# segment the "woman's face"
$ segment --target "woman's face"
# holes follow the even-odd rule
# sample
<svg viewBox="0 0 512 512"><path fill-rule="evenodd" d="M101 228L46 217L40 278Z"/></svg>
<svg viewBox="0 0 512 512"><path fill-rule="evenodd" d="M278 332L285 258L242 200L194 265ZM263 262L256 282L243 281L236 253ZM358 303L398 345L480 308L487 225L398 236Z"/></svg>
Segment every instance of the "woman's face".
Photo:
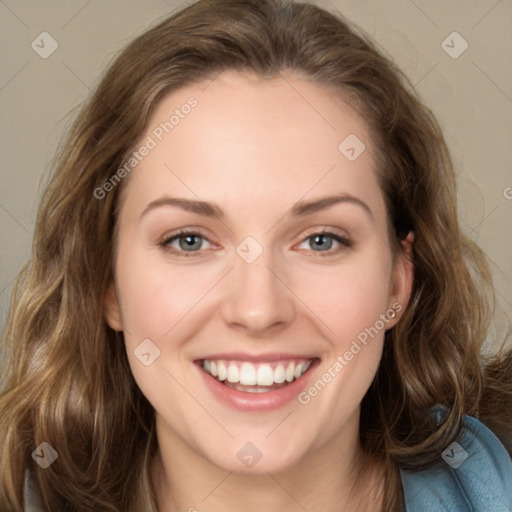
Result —
<svg viewBox="0 0 512 512"><path fill-rule="evenodd" d="M376 373L381 356L385 331L395 324L407 302L412 281L410 265L402 254L394 260L388 236L385 203L375 175L368 131L363 120L346 105L320 87L289 73L278 79L268 81L234 72L223 72L217 79L170 93L154 110L136 156L137 165L130 169L120 211L115 281L106 298L106 315L111 328L123 330L128 358L135 380L155 409L160 446L230 471L263 472L289 468L336 445L343 454L355 448L360 403Z"/></svg>

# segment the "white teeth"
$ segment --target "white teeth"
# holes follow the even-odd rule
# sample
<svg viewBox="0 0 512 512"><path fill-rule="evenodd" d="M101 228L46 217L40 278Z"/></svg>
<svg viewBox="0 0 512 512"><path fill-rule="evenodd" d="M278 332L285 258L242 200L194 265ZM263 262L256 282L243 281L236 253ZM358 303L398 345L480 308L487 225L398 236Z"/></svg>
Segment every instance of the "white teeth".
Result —
<svg viewBox="0 0 512 512"><path fill-rule="evenodd" d="M245 362L241 365L240 374L240 383L244 385L256 385L257 380L255 367L249 363Z"/></svg>
<svg viewBox="0 0 512 512"><path fill-rule="evenodd" d="M227 371L223 361L219 361L217 364L218 375L218 379L221 381L222 381L226 380L227 376Z"/></svg>
<svg viewBox="0 0 512 512"><path fill-rule="evenodd" d="M227 374L227 380L230 382L234 383L239 382L239 370L237 365L233 363L232 363L228 365Z"/></svg>
<svg viewBox="0 0 512 512"><path fill-rule="evenodd" d="M204 359L202 364L204 371L215 377L220 381L228 381L229 383L240 384L244 386L271 386L275 384L289 383L301 377L311 366L312 360L302 361L303 362L290 361L287 363L280 363L273 366L269 363L265 363L255 364L247 362L240 363L235 361L209 360ZM256 388L246 390L250 392L262 392Z"/></svg>
<svg viewBox="0 0 512 512"><path fill-rule="evenodd" d="M272 368L268 364L263 364L258 367L257 376L257 384L264 386L271 386L274 382L273 377L274 377Z"/></svg>
<svg viewBox="0 0 512 512"><path fill-rule="evenodd" d="M294 363L290 362L285 372L285 378L287 382L292 382L294 379L294 371L295 367Z"/></svg>
<svg viewBox="0 0 512 512"><path fill-rule="evenodd" d="M275 383L283 383L285 380L285 372L284 368L282 364L279 364L274 371L274 379L273 379Z"/></svg>
<svg viewBox="0 0 512 512"><path fill-rule="evenodd" d="M264 393L269 391L269 389L254 387L246 387L238 385L236 385L232 388L239 390L239 391L243 391L251 393Z"/></svg>

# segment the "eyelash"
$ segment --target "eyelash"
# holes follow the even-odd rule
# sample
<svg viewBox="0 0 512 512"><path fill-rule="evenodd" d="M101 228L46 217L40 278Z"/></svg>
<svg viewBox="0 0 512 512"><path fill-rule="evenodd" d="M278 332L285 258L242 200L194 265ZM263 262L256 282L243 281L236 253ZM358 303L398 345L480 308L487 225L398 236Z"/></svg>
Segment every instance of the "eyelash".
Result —
<svg viewBox="0 0 512 512"><path fill-rule="evenodd" d="M195 257L200 256L201 250L193 251L184 251L173 248L169 244L175 240L190 235L196 236L211 243L207 237L203 236L200 232L187 230L182 230L169 237L165 238L159 245L164 251L171 253L179 257ZM347 238L329 230L324 230L322 231L316 231L309 234L299 243L301 244L314 237L322 235L333 239L341 245L335 250L317 251L309 250L316 253L321 257L325 257L332 256L352 247L352 242Z"/></svg>

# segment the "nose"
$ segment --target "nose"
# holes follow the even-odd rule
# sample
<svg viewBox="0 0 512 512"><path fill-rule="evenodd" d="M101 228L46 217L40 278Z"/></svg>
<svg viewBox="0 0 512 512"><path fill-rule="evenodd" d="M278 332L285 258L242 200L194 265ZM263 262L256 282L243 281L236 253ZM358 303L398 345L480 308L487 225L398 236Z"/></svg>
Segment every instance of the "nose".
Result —
<svg viewBox="0 0 512 512"><path fill-rule="evenodd" d="M296 313L293 293L288 287L285 272L279 270L264 250L255 262L249 263L238 257L234 267L228 278L221 310L222 315L225 321L230 327L243 331L253 336L264 337L283 329L292 322Z"/></svg>

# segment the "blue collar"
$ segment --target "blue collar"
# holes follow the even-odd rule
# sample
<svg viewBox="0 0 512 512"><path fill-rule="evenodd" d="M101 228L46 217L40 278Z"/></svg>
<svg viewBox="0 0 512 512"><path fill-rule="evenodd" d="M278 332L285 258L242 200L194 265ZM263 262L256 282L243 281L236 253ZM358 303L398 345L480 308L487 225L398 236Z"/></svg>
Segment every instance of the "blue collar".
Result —
<svg viewBox="0 0 512 512"><path fill-rule="evenodd" d="M462 430L458 439L447 447L440 456L443 460L441 467L417 472L400 471L404 490L407 512L512 512L512 460L504 446L492 432L476 418L465 415L463 421Z"/></svg>

